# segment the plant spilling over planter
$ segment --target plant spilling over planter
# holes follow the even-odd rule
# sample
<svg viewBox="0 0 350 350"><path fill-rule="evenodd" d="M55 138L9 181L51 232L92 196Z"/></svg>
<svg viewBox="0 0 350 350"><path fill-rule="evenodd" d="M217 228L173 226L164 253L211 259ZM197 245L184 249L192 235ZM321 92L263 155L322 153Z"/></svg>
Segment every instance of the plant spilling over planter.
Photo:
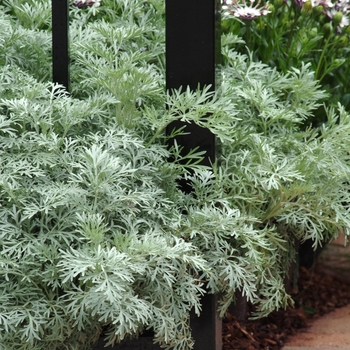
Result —
<svg viewBox="0 0 350 350"><path fill-rule="evenodd" d="M108 343L112 344L126 337L135 337L147 329L153 329L156 342L169 349L190 349L192 345L188 312L193 309L200 314L202 293L217 293L221 295L220 310L222 317L239 289L255 307L257 317L265 316L275 309L286 307L291 301L283 282L294 256L294 241L312 238L316 247L335 236L340 228L349 227L349 177L350 117L339 104L338 110L327 108L327 122L317 129L307 128L305 123L326 96L320 89L308 64L282 73L233 50L238 39L231 35L224 36L222 52L225 60L220 94L212 93L207 86L194 92L184 88L167 95L164 86L164 4L157 0L148 1L104 0L99 7L71 8L71 95L63 94L61 87L51 83L50 22L50 1L30 1L10 0L0 9L1 64L0 101L0 344L5 350L44 349L89 349L104 331ZM219 142L218 158L212 169L199 165L203 153L194 150L184 157L178 144L167 150L168 140L183 131L177 130L167 137L164 130L174 120L196 123L215 134ZM193 193L185 194L178 187L178 180L184 178L193 186Z"/></svg>
<svg viewBox="0 0 350 350"><path fill-rule="evenodd" d="M262 350L268 348L274 350L281 350L290 337L297 339L300 338L296 332L300 331L304 333L308 331L306 327L310 326L309 321L329 313L350 303L350 294L348 281L344 282L342 275L332 276L325 274L324 269L327 268L327 260L323 264L318 262L315 270L301 269L297 288L293 291L292 296L295 303L294 307L289 307L285 310L274 311L268 317L255 320L237 321L232 315L228 314L223 323L223 350L245 349L248 350L260 349ZM317 339L319 335L316 333L307 333L309 338Z"/></svg>

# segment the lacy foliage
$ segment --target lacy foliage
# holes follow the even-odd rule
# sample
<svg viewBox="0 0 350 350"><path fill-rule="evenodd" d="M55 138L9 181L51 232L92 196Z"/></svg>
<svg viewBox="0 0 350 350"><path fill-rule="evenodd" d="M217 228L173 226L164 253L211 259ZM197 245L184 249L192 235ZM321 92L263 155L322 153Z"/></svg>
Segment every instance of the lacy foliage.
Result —
<svg viewBox="0 0 350 350"><path fill-rule="evenodd" d="M256 305L259 317L287 305L290 299L284 289L283 279L294 256L293 240L313 238L316 246L336 235L339 229L349 225L347 181L349 177L348 155L350 118L342 109L328 111L328 122L318 129L301 129L301 122L309 117L323 96L307 66L284 75L228 48L235 39L226 36L223 50L224 60L222 90L215 95L206 88L196 91L185 89L168 94L164 91L164 26L162 5L156 2L104 0L98 8L71 9L71 56L72 90L70 95L63 93L61 87L50 84L50 39L49 1L6 1L0 13L0 50L1 70L0 91L0 349L89 349L103 331L111 344L124 338L136 336L147 328L153 328L156 342L169 349L189 349L192 345L189 323L189 310L200 313L202 293L221 293L220 311L223 316L239 289ZM203 153L193 150L184 157L178 144L169 149L166 141L182 131L165 136L165 127L177 119L196 123L211 130L217 137L219 155L212 169L198 165ZM182 193L177 184L180 178L186 178L193 186L192 194ZM200 118L210 112L211 118Z"/></svg>

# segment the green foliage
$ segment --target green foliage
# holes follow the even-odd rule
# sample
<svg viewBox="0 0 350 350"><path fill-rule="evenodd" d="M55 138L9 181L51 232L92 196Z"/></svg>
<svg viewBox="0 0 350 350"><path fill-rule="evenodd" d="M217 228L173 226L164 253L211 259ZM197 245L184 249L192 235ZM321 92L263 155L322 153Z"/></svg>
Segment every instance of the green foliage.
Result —
<svg viewBox="0 0 350 350"><path fill-rule="evenodd" d="M14 23L14 20L4 14L4 10L0 6L0 65L16 65L31 73L36 78L39 80L44 80L50 78L51 74L51 59L48 53L51 48L51 36L49 32L36 30L34 24L32 28L20 25ZM32 23L36 23L29 17ZM26 4L25 9L30 5Z"/></svg>
<svg viewBox="0 0 350 350"><path fill-rule="evenodd" d="M12 350L27 349L90 349L103 331L109 344L130 337L136 337L146 329L154 329L156 342L166 349L184 350L192 347L188 311L201 312L201 295L208 292L221 294L220 311L223 316L239 289L257 308L257 318L291 303L283 282L290 263L294 258L293 241L313 238L316 247L337 235L339 229L349 227L348 160L350 117L342 107L328 110L328 122L317 129L302 129L303 121L310 117L326 94L319 89L308 64L283 74L229 48L237 39L233 36L225 36L223 51L225 59L221 91L213 94L207 86L192 92L184 87L169 94L164 87L164 11L162 2L152 1L105 0L100 7L79 9L71 7L71 53L72 93L64 94L60 86L50 83L50 26L41 24L37 2L6 1L1 11L0 156L0 349ZM171 135L165 135L164 129L176 119L209 128L217 137L219 154L212 169L198 165L204 153L194 150L184 156L178 143L168 150L167 142L183 130L174 130ZM184 178L192 184L193 192L185 195L177 186L178 180ZM27 42L38 43L43 40L40 52ZM19 7L28 14L22 16Z"/></svg>
<svg viewBox="0 0 350 350"><path fill-rule="evenodd" d="M21 0L5 0L4 3L8 12L15 18L18 24L27 29L37 30L38 29L48 29L51 25L51 2L47 0L40 1L32 0L27 1Z"/></svg>
<svg viewBox="0 0 350 350"><path fill-rule="evenodd" d="M336 106L339 101L349 110L350 106L348 93L349 89L348 79L343 79L349 75L349 32L348 1L342 2L337 0L323 1L308 1L290 0L286 1L274 0L269 2L263 1L262 4L255 2L254 6L261 6L267 2L270 13L259 16L251 20L246 20L233 16L225 16L222 25L224 33L237 35L244 39L244 43L234 46L241 52L246 52L246 45L253 54L255 60L263 62L285 73L294 67L300 69L302 64L310 63L310 67L315 73L315 79L320 81L322 85L330 94L325 104ZM324 108L317 115L319 121L325 121L324 114ZM237 2L244 8L249 8L242 3ZM313 119L313 123L317 125L317 120ZM236 8L232 5L228 5L232 9Z"/></svg>
<svg viewBox="0 0 350 350"><path fill-rule="evenodd" d="M104 325L109 325L110 341L123 338L127 334L135 334L146 325L154 328L160 339L173 344L173 332L185 332L180 326L193 306L199 307L201 284L195 276L209 268L194 246L177 237L167 228L168 222L178 222L180 213L175 203L165 196L161 183L167 181L168 191L178 192L170 168L164 177L159 167L167 168L168 152L160 145L152 145L146 149L140 137L121 127L93 133L94 124L89 122L94 106L79 109L80 103L71 97L55 95L55 88L50 83L40 84L19 70L6 66L3 71L2 87L9 97L1 100L2 117L1 140L1 261L1 291L6 300L1 309L2 322L1 343L6 349L48 348L52 349L84 343L84 349L95 340ZM65 124L67 118L62 118L63 113L72 117L70 125Z"/></svg>
<svg viewBox="0 0 350 350"><path fill-rule="evenodd" d="M224 81L228 83L223 93L231 96L233 102L240 111L241 120L236 142L223 143L223 159L226 176L218 174L225 182L222 187L230 189L231 199L235 198L234 203L240 210L252 213L263 223L271 225L276 224L280 233L287 228L287 234L294 232L299 239L312 238L316 245L337 234L337 230L348 226L348 183L349 173L347 145L348 140L349 116L340 105L338 115L332 108L327 111L327 122L317 129L304 130L299 126L319 105L318 101L323 99L324 93L319 90L312 73L304 65L300 71L295 69L287 77L258 63L247 62L241 63L249 74L241 75L236 56L227 58L235 61L234 69L227 70ZM255 75L259 80L252 80Z"/></svg>

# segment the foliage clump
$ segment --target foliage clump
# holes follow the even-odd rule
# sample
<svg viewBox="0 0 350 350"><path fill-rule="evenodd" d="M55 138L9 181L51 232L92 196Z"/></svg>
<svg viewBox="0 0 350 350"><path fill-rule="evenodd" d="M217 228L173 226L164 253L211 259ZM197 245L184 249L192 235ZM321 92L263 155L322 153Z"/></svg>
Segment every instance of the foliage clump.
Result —
<svg viewBox="0 0 350 350"><path fill-rule="evenodd" d="M189 321L190 309L200 314L202 294L207 293L221 294L220 311L223 316L239 290L257 307L257 317L289 304L290 299L284 288L284 279L290 263L294 258L294 241L311 238L316 246L337 235L339 229L349 227L348 160L350 117L342 108L328 110L328 122L317 129L301 128L303 121L310 117L324 96L307 65L283 74L228 48L237 39L227 36L224 41L223 53L225 60L221 92L213 93L207 88L191 91L185 88L169 94L164 90L164 25L162 4L155 2L104 0L98 8L71 9L71 57L72 87L70 96L63 92L62 87L52 84L46 70L50 60L50 49L44 45L38 53L38 65L17 48L27 44L26 35L19 35L14 43L7 39L8 33L25 31L35 41L50 34L50 25L35 26L38 17L22 16L18 8L35 10L40 2L13 0L6 2L0 13L0 22L6 26L0 48L1 70L0 92L0 349L90 349L102 332L110 345L127 337L136 337L146 329L153 329L156 342L169 349L191 349L192 343ZM199 124L217 136L219 154L212 168L199 165L203 153L195 149L185 156L176 141L170 149L168 140L181 132L165 135L165 128L176 119ZM186 179L194 190L184 194L178 187L179 179ZM39 1L47 7L51 1Z"/></svg>

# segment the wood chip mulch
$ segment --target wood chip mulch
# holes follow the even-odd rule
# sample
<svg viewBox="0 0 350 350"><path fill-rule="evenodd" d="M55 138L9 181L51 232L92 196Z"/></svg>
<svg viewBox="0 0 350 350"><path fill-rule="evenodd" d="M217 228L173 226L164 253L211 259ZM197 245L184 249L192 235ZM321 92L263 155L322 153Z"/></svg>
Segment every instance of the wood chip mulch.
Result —
<svg viewBox="0 0 350 350"><path fill-rule="evenodd" d="M262 319L251 321L252 320L239 321L229 313L227 315L223 322L223 350L279 350L283 347L288 336L295 334L300 330L307 327L310 319L314 319L332 311L337 308L350 304L350 291L349 284L336 277L326 274L321 266L317 266L313 269L309 270L305 268L301 268L299 274L298 287L295 292L291 294L295 303L294 307L289 307L285 310L281 310L274 312L267 317Z"/></svg>

